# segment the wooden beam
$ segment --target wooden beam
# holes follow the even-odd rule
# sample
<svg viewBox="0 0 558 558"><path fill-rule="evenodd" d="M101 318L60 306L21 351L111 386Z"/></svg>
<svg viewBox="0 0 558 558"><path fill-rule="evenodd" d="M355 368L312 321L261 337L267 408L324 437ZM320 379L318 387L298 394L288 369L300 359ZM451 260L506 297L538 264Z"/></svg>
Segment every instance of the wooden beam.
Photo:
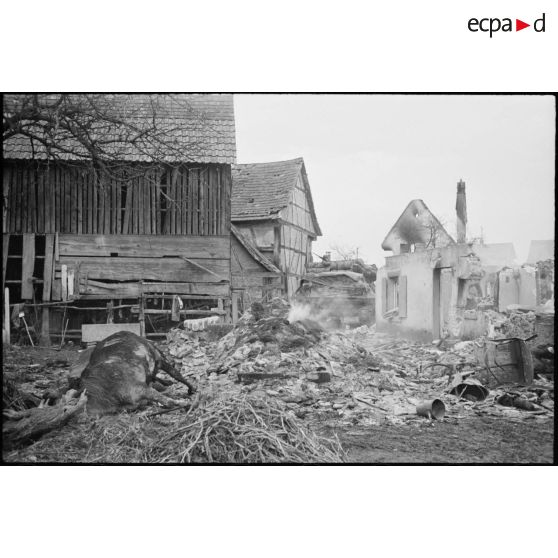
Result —
<svg viewBox="0 0 558 558"><path fill-rule="evenodd" d="M101 280L128 281L138 281L143 280L156 281L162 278L172 282L202 282L213 283L228 282L230 274L230 261L222 259L196 261L192 259L186 261L180 258L124 258L120 257L102 258L89 258L61 257L60 263L75 268L80 265L81 273L92 279ZM200 264L208 270L201 269Z"/></svg>
<svg viewBox="0 0 558 558"><path fill-rule="evenodd" d="M189 310L180 310L179 313L182 316L193 316L197 315L202 316L212 316L214 315L223 316L227 313L223 310L216 309L214 310L195 310L191 309ZM171 315L173 310L167 309L148 309L144 308L142 312L146 315ZM139 305L131 308L131 313L136 314L141 314L141 308Z"/></svg>
<svg viewBox="0 0 558 558"><path fill-rule="evenodd" d="M67 300L68 296L67 281L68 280L67 273L67 265L63 264L62 263L61 270L61 297L63 301Z"/></svg>
<svg viewBox="0 0 558 558"><path fill-rule="evenodd" d="M4 317L3 326L3 344L10 344L11 341L10 336L10 320L11 316L10 311L10 296L9 289L5 287L4 292L4 306L3 319Z"/></svg>
<svg viewBox="0 0 558 558"><path fill-rule="evenodd" d="M35 261L35 234L23 234L23 252L21 286L21 296L24 300L33 298L33 287L32 280Z"/></svg>
<svg viewBox="0 0 558 558"><path fill-rule="evenodd" d="M3 234L3 239L2 262L2 289L4 289L4 285L5 281L7 266L8 253L9 249L10 234Z"/></svg>
<svg viewBox="0 0 558 558"><path fill-rule="evenodd" d="M237 315L239 314L238 309L239 293L233 291L232 296L232 320L233 324L236 324L238 320L239 316Z"/></svg>
<svg viewBox="0 0 558 558"><path fill-rule="evenodd" d="M76 272L74 269L70 268L69 270L68 268L67 281L67 293L68 299L72 299L74 297L75 277Z"/></svg>
<svg viewBox="0 0 558 558"><path fill-rule="evenodd" d="M59 279L53 279L51 290L51 300L56 301L60 301L61 299L61 280Z"/></svg>
<svg viewBox="0 0 558 558"><path fill-rule="evenodd" d="M12 208L15 213L15 228L11 230L14 232L21 233L22 231L21 213L22 207L22 191L23 193L22 177L21 176L22 172L20 168L16 166L15 173L15 181L14 181L16 189L14 199L15 203L13 208Z"/></svg>
<svg viewBox="0 0 558 558"><path fill-rule="evenodd" d="M280 272L259 272L257 271L253 272L248 270L244 273L232 273L232 277L241 279L246 277L263 278L280 278L283 274Z"/></svg>
<svg viewBox="0 0 558 558"><path fill-rule="evenodd" d="M45 254L43 272L43 301L50 301L53 276L54 272L54 243L55 239L53 234L47 234L45 237Z"/></svg>
<svg viewBox="0 0 558 558"><path fill-rule="evenodd" d="M45 229L45 202L44 179L44 174L41 169L37 168L35 172L36 172L37 187L37 219L36 223L37 227L35 231L39 233L47 232Z"/></svg>
<svg viewBox="0 0 558 558"><path fill-rule="evenodd" d="M64 227L63 232L74 232L72 229L72 212L73 186L70 182L70 177L68 173L63 170L62 175L64 182Z"/></svg>
<svg viewBox="0 0 558 558"><path fill-rule="evenodd" d="M7 211L10 206L9 201L10 185L11 167L7 165L2 169L3 177L3 205L2 203L3 215L2 221L3 227L3 233L8 232L9 228L9 224L7 218Z"/></svg>
<svg viewBox="0 0 558 558"><path fill-rule="evenodd" d="M145 257L182 256L195 259L230 259L230 239L228 235L220 236L215 236L139 235L96 235L90 234L76 235L60 234L58 240L60 256L77 256L81 257L90 256L109 256L113 253L117 253L122 257Z"/></svg>
<svg viewBox="0 0 558 558"><path fill-rule="evenodd" d="M55 233L54 244L54 259L56 263L60 260L59 243L59 236L58 232Z"/></svg>
<svg viewBox="0 0 558 558"><path fill-rule="evenodd" d="M200 227L200 216L199 193L200 182L199 175L199 169L190 169L189 174L193 191L192 211L193 219L193 234L198 236L201 232Z"/></svg>
<svg viewBox="0 0 558 558"><path fill-rule="evenodd" d="M93 221L94 217L93 208L93 188L91 178L89 173L86 173L84 179L86 187L87 195L87 228L86 230L88 234L93 234Z"/></svg>
<svg viewBox="0 0 558 558"><path fill-rule="evenodd" d="M68 175L68 185L70 200L70 217L69 231L73 233L77 233L77 210L78 210L77 206L78 192L80 189L79 184L77 184L76 180L78 173L75 169L71 169Z"/></svg>
<svg viewBox="0 0 558 558"><path fill-rule="evenodd" d="M77 206L76 224L77 228L75 231L79 234L85 232L83 228L83 194L84 196L83 178L82 171L78 170L76 172Z"/></svg>
<svg viewBox="0 0 558 558"><path fill-rule="evenodd" d="M177 294L186 299L198 300L221 297L225 298L230 296L230 288L229 284L207 283L174 283L166 282L158 283L144 282L143 289L145 293L155 293ZM80 298L95 300L97 299L120 298L138 298L139 294L139 286L137 282L112 284L99 282L88 279L87 282L82 278L79 286ZM149 299L149 294L145 295Z"/></svg>
<svg viewBox="0 0 558 558"><path fill-rule="evenodd" d="M283 219L279 219L279 221L282 225L287 226L306 234L311 237L315 240L316 238L316 233L317 232L308 230L296 225L296 224L289 222Z"/></svg>
<svg viewBox="0 0 558 558"><path fill-rule="evenodd" d="M307 253L303 251L285 245L281 245L281 248L286 251L290 251L294 253L296 253L302 255L306 257L307 255Z"/></svg>

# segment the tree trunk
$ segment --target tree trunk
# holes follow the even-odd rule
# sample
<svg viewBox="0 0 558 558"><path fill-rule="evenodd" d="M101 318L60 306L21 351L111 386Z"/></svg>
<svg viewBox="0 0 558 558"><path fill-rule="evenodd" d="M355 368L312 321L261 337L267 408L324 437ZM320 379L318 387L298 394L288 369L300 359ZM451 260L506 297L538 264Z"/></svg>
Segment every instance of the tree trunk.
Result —
<svg viewBox="0 0 558 558"><path fill-rule="evenodd" d="M83 392L79 399L71 399L51 407L38 407L23 411L4 410L4 423L2 429L4 444L4 449L9 449L14 446L22 444L36 439L48 432L64 425L74 416L83 410L87 401L87 396Z"/></svg>

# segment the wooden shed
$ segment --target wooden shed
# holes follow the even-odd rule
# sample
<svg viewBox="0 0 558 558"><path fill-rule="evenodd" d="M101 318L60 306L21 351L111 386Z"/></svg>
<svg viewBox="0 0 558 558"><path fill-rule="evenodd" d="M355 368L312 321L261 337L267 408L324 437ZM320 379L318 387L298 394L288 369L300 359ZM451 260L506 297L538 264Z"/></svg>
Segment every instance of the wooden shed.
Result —
<svg viewBox="0 0 558 558"><path fill-rule="evenodd" d="M62 126L56 153L48 149L28 133L13 135L3 143L3 289L7 287L12 304L24 303L32 309L44 341L61 335L63 327L67 337L79 337L79 328L86 315L89 321L139 321L143 330L152 333L157 330L156 321L166 317L215 314L230 315L230 220L231 166L236 156L234 112L232 95L94 95L96 102L105 101L120 119L130 118L132 130L139 130L132 141L118 129L101 130L113 143L115 154L111 159L110 172L88 160L73 136ZM4 111L17 110L22 96L8 94L4 99ZM160 135L157 141L141 132L141 122L145 122Z"/></svg>
<svg viewBox="0 0 558 558"><path fill-rule="evenodd" d="M282 272L269 259L262 255L254 244L235 226L231 224L231 260L232 282L232 317L234 323L241 313L253 302L269 302L273 297L282 295Z"/></svg>
<svg viewBox="0 0 558 558"><path fill-rule="evenodd" d="M312 243L321 233L316 216L308 179L303 159L297 158L292 160L264 163L233 165L232 217L232 222L239 230L266 257L281 270L283 277L282 293L290 298L294 295L306 270L307 263L311 261Z"/></svg>

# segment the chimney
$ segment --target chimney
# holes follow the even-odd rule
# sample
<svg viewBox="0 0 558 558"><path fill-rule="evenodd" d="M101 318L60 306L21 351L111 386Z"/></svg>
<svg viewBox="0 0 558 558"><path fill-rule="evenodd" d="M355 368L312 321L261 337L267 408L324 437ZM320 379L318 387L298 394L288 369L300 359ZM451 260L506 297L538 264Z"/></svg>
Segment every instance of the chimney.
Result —
<svg viewBox="0 0 558 558"><path fill-rule="evenodd" d="M466 233L467 213L466 202L465 183L461 178L457 184L456 206L457 222L457 243L466 243Z"/></svg>

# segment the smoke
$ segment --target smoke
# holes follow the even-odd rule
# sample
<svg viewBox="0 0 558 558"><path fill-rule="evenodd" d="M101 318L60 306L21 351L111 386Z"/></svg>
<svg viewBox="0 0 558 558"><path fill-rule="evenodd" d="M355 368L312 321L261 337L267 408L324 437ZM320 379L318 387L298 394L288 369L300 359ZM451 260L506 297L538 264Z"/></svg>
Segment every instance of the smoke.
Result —
<svg viewBox="0 0 558 558"><path fill-rule="evenodd" d="M301 302L293 301L287 318L289 322L293 323L298 321L307 320L315 321L325 329L336 329L343 327L344 319L349 318L355 319L354 325L358 325L358 318L367 307L373 322L374 313L373 306L369 306L373 299L363 308L362 303L358 303L345 297L341 296L334 298L329 298L318 305L313 305Z"/></svg>
<svg viewBox="0 0 558 558"><path fill-rule="evenodd" d="M310 305L296 302L293 302L290 309L287 319L291 323L307 319L312 319L319 322L316 317L312 316L312 309Z"/></svg>
<svg viewBox="0 0 558 558"><path fill-rule="evenodd" d="M417 219L410 216L405 216L403 220L399 223L398 230L399 234L402 239L410 243L416 243L423 242L425 234L424 227L419 223Z"/></svg>

